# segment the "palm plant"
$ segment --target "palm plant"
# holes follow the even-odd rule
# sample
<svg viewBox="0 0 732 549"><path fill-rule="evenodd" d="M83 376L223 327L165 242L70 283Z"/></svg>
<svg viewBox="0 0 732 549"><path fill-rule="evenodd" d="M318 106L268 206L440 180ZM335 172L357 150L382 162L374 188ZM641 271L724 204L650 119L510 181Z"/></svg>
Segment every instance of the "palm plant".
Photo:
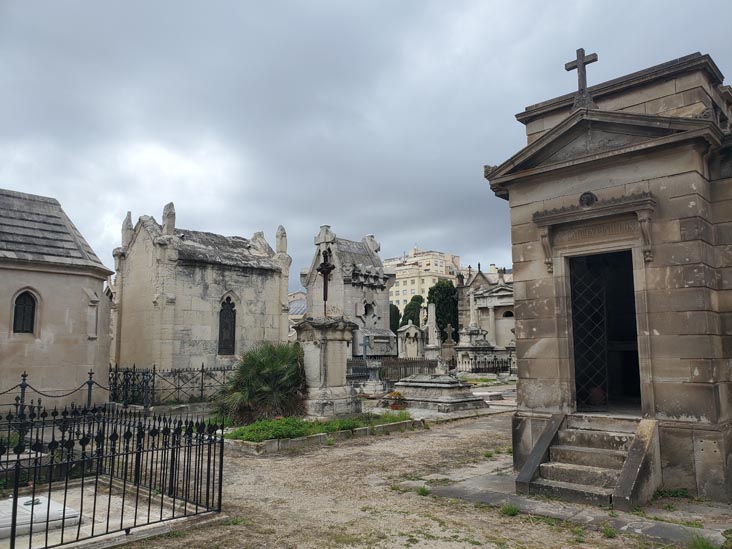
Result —
<svg viewBox="0 0 732 549"><path fill-rule="evenodd" d="M243 355L233 376L223 389L219 402L220 412L238 422L250 423L257 420L281 416L303 415L305 410L305 379L301 347L296 344L263 342Z"/></svg>

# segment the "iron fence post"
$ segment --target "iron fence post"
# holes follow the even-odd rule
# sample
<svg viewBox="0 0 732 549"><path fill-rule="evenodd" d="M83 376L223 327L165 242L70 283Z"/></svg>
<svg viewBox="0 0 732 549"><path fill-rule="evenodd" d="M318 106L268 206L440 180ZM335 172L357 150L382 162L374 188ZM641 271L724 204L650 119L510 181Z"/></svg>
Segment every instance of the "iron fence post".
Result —
<svg viewBox="0 0 732 549"><path fill-rule="evenodd" d="M24 414L25 402L25 395L26 389L28 385L26 381L28 375L25 370L21 376L22 379L20 385L20 397L19 406L20 404L19 412L22 416Z"/></svg>
<svg viewBox="0 0 732 549"><path fill-rule="evenodd" d="M91 408L92 398L93 380L93 376L94 372L91 368L88 373L87 388L87 408Z"/></svg>
<svg viewBox="0 0 732 549"><path fill-rule="evenodd" d="M149 391L150 373L146 368L142 373L143 399L144 417L148 417L149 408L150 404L149 400Z"/></svg>
<svg viewBox="0 0 732 549"><path fill-rule="evenodd" d="M200 383L200 397L201 401L203 401L204 395L204 364L202 361L200 373L201 378Z"/></svg>
<svg viewBox="0 0 732 549"><path fill-rule="evenodd" d="M151 394L152 405L155 405L157 403L156 398L156 366L157 365L153 364L152 371L152 396Z"/></svg>

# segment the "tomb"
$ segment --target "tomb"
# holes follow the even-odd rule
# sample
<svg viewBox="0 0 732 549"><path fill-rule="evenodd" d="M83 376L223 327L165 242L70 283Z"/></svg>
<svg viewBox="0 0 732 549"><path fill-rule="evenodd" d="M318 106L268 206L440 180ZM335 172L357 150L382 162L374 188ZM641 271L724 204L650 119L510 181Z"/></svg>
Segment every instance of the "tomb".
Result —
<svg viewBox="0 0 732 549"><path fill-rule="evenodd" d="M395 390L401 394L407 407L434 410L441 413L488 408L487 404L482 397L476 396L471 393L471 385L460 381L455 376L444 374L416 374L401 380L395 384Z"/></svg>
<svg viewBox="0 0 732 549"><path fill-rule="evenodd" d="M176 225L176 214L173 202L164 207L161 225L152 216L142 215L134 226L129 211L123 222L121 247L114 249L116 276L111 288L114 304L112 319L114 333L111 354L112 362L124 366L150 367L154 364L160 369L174 369L225 366L233 365L242 354L261 341L287 341L290 328L288 316L288 287L291 259L287 252L287 234L281 225L276 232L276 250L272 249L261 231L249 239L239 236L226 236L200 231L183 229Z"/></svg>
<svg viewBox="0 0 732 549"><path fill-rule="evenodd" d="M389 291L396 277L385 272L379 255L380 245L373 235L366 235L360 242L338 237L327 225L323 225L314 240L317 249L310 267L301 271L300 278L302 284L307 290L307 315L314 318L328 317L333 318L343 317L357 326L353 334L353 344L348 346L349 357L397 356L397 336L389 329Z"/></svg>
<svg viewBox="0 0 732 549"><path fill-rule="evenodd" d="M518 371L517 410L513 419L514 462L519 491L612 505L625 510L642 503L659 487L688 490L695 497L732 502L732 142L732 90L711 57L697 53L589 87L586 82L585 65L598 59L578 49L576 60L566 64L566 70L578 70L579 91L532 105L515 117L526 126L527 146L499 166L486 166L485 175L496 195L508 201L511 224Z"/></svg>

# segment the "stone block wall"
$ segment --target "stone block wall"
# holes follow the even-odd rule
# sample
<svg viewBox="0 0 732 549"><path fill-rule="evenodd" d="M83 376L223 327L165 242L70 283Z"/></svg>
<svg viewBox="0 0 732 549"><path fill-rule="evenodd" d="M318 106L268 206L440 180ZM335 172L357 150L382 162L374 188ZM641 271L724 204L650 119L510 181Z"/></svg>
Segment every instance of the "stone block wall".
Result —
<svg viewBox="0 0 732 549"><path fill-rule="evenodd" d="M5 312L0 318L0 362L2 369L0 380L0 393L19 383L23 372L29 372L28 382L40 391L58 394L77 388L87 380L89 369L95 371L95 379L103 385L107 385L109 337L109 298L103 293L104 278L78 274L71 271L33 270L0 268L0 306ZM35 334L12 333L13 306L16 295L27 289L37 298ZM87 393L83 391L66 398L56 399L43 398L43 402L49 407L85 403ZM0 405L13 403L17 391L0 396ZM108 399L101 390L95 393L95 402L104 402ZM38 395L28 390L25 399L37 399Z"/></svg>

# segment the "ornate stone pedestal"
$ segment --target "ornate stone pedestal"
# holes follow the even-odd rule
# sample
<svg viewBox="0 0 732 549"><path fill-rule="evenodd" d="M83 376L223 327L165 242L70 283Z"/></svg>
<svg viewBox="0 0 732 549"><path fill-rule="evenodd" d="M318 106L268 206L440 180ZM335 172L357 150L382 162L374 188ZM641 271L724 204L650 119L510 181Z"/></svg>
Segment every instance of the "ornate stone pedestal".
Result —
<svg viewBox="0 0 732 549"><path fill-rule="evenodd" d="M307 411L309 415L324 417L361 413L361 402L355 396L346 381L348 345L352 340L352 332L358 328L356 324L340 317L338 318L307 318L295 325L298 341L303 348L307 390Z"/></svg>

